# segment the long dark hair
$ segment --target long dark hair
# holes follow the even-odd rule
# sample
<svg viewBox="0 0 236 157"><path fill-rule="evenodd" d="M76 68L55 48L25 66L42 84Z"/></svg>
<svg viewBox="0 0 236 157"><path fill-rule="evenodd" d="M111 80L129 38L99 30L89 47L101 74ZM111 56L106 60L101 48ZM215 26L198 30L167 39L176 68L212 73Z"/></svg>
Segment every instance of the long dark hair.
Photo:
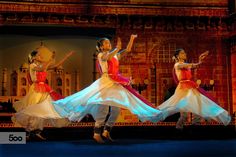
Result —
<svg viewBox="0 0 236 157"><path fill-rule="evenodd" d="M34 58L38 52L37 50L33 50L29 55L28 58L28 62L29 64L33 63Z"/></svg>
<svg viewBox="0 0 236 157"><path fill-rule="evenodd" d="M183 48L178 48L180 49L176 49L174 54L172 58L174 59L172 60L178 61L178 56L180 52L184 50Z"/></svg>
<svg viewBox="0 0 236 157"><path fill-rule="evenodd" d="M97 40L97 44L96 47L97 53L101 52L102 50L101 51L101 46L102 46L104 41L106 40L110 40L107 38L99 38L101 39Z"/></svg>

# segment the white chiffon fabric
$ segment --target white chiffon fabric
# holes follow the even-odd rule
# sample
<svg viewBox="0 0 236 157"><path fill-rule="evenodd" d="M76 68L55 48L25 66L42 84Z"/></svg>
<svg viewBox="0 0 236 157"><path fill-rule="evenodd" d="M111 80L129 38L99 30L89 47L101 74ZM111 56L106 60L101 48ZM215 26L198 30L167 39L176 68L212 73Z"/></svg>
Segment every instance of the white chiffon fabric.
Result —
<svg viewBox="0 0 236 157"><path fill-rule="evenodd" d="M103 74L101 78L97 80L92 84L88 87L81 91L65 98L54 102L53 103L56 110L62 117L66 117L73 121L80 121L86 114L90 114L94 117L97 113L97 109L98 105L105 105L114 106L130 110L134 114L138 116L141 121L148 121L157 122L163 119L162 113L158 110L149 106L135 96L120 84L115 82L109 78L108 74Z"/></svg>
<svg viewBox="0 0 236 157"><path fill-rule="evenodd" d="M231 117L228 112L213 101L198 91L197 88L181 88L179 83L175 91L174 95L157 107L159 109L163 112L163 118L165 118L178 112L190 112L200 116L206 119L213 119L218 122L227 125L231 122ZM181 76L180 69L177 69L177 63L175 66L176 74L178 79L181 80Z"/></svg>
<svg viewBox="0 0 236 157"><path fill-rule="evenodd" d="M59 114L63 117L67 117L73 121L80 121L86 114L90 114L94 117L96 117L98 105L103 105L114 106L130 110L130 112L138 116L141 121L149 121L156 122L162 120L162 115L161 111L149 106L142 101L137 97L121 85L110 78L108 72L108 65L107 61L102 60L102 53L98 53L98 58L99 64L102 72L102 76L88 87L79 92L60 100L53 102L55 108ZM117 62L118 61L117 56L115 56Z"/></svg>
<svg viewBox="0 0 236 157"><path fill-rule="evenodd" d="M13 118L12 116L12 121L14 122L15 126L22 127L26 129L27 131L38 130L42 130L45 126L60 127L64 127L69 125L70 123L70 121L66 118L62 118L55 110L51 102L52 102L52 100L50 96L42 102L37 104L32 105L14 114Z"/></svg>
<svg viewBox="0 0 236 157"><path fill-rule="evenodd" d="M184 90L177 87L175 94L166 101L159 106L158 107L162 112L164 117L162 118L165 118L178 112L190 112L200 116L206 119L213 119L218 122L225 124L223 125L227 125L230 123L231 119L230 114L229 116L228 112L211 100L202 94L196 89L186 89Z"/></svg>

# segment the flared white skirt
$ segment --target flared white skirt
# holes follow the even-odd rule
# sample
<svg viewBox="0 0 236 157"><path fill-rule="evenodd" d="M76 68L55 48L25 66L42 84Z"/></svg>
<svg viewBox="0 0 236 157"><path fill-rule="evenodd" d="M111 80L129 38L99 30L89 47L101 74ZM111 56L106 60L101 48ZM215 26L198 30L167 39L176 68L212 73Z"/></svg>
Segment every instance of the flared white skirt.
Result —
<svg viewBox="0 0 236 157"><path fill-rule="evenodd" d="M213 101L204 95L199 92L196 88L184 89L180 89L180 86L178 86L173 96L159 106L157 108L161 110L163 113L164 118L165 118L178 112L190 112L200 116L206 119L213 119L218 122L225 124L223 125L227 125L231 122L231 118L228 112Z"/></svg>
<svg viewBox="0 0 236 157"><path fill-rule="evenodd" d="M61 117L55 110L51 102L52 102L52 100L50 96L42 102L37 104L32 105L14 114L12 118L13 123L17 126L25 128L27 131L38 130L42 130L45 126L60 127L68 126L70 123L68 119L66 118Z"/></svg>
<svg viewBox="0 0 236 157"><path fill-rule="evenodd" d="M127 109L132 113L138 116L141 121L148 121L157 122L163 119L161 111L149 106L142 101L129 91L120 84L113 81L107 75L103 75L100 79L97 80L89 86L81 91L74 94L63 99L53 102L54 106L56 110L62 117L66 117L73 121L80 121L85 115L90 114L94 117L96 117L97 111L97 107L100 105L116 106L117 107Z"/></svg>

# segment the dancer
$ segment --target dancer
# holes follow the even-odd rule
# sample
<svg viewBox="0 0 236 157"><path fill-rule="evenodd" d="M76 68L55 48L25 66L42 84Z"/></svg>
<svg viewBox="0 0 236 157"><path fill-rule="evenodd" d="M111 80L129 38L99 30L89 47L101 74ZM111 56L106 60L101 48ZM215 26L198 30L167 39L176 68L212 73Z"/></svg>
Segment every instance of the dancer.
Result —
<svg viewBox="0 0 236 157"><path fill-rule="evenodd" d="M129 86L130 80L124 77L119 74L119 67L118 56L121 52L130 51L133 41L137 36L132 34L128 45L126 50L120 51L121 47L121 42L118 37L117 43L117 47L111 52L111 44L109 39L105 38L100 39L97 46L99 51L98 58L100 68L102 74L100 78L90 85L90 86L79 92L60 100L53 102L55 108L59 114L63 117L68 117L72 121L80 121L85 115L90 114L93 116L96 121L94 132L94 139L100 143L104 143L100 134L103 131L101 126L106 125L104 129L103 135L106 138L110 139L110 130L116 119L119 111L116 107L120 108L124 108L130 110L134 114L138 116L141 121L149 121L156 122L162 120L162 115L160 111L150 106L151 104L149 103ZM105 125L104 123L104 118L108 112L109 106L114 109Z"/></svg>
<svg viewBox="0 0 236 157"><path fill-rule="evenodd" d="M99 143L105 143L101 135L109 141L111 142L115 141L111 138L110 133L111 129L116 121L118 117L120 112L120 108L115 106L102 105L98 106L96 114L94 116L95 121L94 134L93 138ZM100 65L105 64L102 62L107 62L108 60L108 65L109 67L107 72L112 78L114 71L113 73L112 65L110 66L109 65L110 64L112 63L109 55L112 55L112 53L108 54L109 53L111 45L108 39L107 38L103 38L97 41L97 51L99 55L98 56L97 68L101 75L102 73L103 75L102 69ZM120 58L121 53L131 51L134 39L138 36L136 35L132 35L130 40L127 46L127 48L117 54L117 57ZM119 49L121 49L121 42L120 38L118 38L117 47ZM107 54L106 57L102 54ZM128 84L129 83L128 79L126 79Z"/></svg>
<svg viewBox="0 0 236 157"><path fill-rule="evenodd" d="M163 112L164 118L165 118L178 112L182 113L181 114L176 126L177 129L182 129L187 117L185 113L189 112L193 113L196 117L194 121L198 122L199 116L208 119L213 119L225 125L229 125L231 118L227 111L222 108L214 101L212 97L207 94L203 89L199 88L195 82L191 80L192 78L191 69L197 68L203 61L209 52L207 51L203 53L199 56L199 63L186 63L187 55L183 49L177 49L173 57L176 62L173 69L173 76L178 85L175 91L174 95L157 107L159 109Z"/></svg>
<svg viewBox="0 0 236 157"><path fill-rule="evenodd" d="M29 68L29 72L28 79L30 86L28 94L20 100L15 102L13 105L13 107L17 112L33 104L37 104L43 101L48 97L50 96L54 99L52 100L57 100L63 97L50 88L46 83L43 83L46 81L46 71L52 69L54 69L58 67L63 64L66 60L74 52L71 52L65 57L62 60L55 64L55 54L54 54L44 46L40 46L40 47L30 53L28 57ZM40 75L45 75L45 76L40 77ZM42 81L38 79L43 79Z"/></svg>
<svg viewBox="0 0 236 157"><path fill-rule="evenodd" d="M56 113L51 104L52 100L57 100L64 97L52 90L50 86L46 82L47 70L55 68L59 66L69 57L74 53L72 52L68 53L61 61L56 64L52 64L55 58L53 53L44 47L41 47L34 51L29 55L30 71L30 79L32 80L32 84L30 87L29 93L21 100L14 103L13 106L17 111L12 118L15 125L20 126L25 128L27 132L27 139L31 135L35 135L41 139L45 139L41 134L42 129L45 124L49 123L53 126L58 127L64 126L68 124L68 120L62 118Z"/></svg>

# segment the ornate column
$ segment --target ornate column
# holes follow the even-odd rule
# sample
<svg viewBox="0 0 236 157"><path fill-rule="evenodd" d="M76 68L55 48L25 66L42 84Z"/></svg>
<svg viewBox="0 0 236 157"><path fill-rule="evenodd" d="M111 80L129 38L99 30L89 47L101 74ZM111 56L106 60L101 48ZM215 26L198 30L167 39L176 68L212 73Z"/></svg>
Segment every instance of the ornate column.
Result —
<svg viewBox="0 0 236 157"><path fill-rule="evenodd" d="M232 78L231 80L232 82L231 81L232 85L232 112L234 115L235 117L236 115L236 39L234 39L231 43L231 74Z"/></svg>
<svg viewBox="0 0 236 157"><path fill-rule="evenodd" d="M236 121L236 15L234 14L230 17L233 22L231 25L232 31L231 29L230 36L230 51L231 73L231 83L232 101L231 112L234 123L235 125Z"/></svg>
<svg viewBox="0 0 236 157"><path fill-rule="evenodd" d="M7 92L7 69L5 68L4 67L3 72L2 78L3 76L2 81L2 96L6 96Z"/></svg>

